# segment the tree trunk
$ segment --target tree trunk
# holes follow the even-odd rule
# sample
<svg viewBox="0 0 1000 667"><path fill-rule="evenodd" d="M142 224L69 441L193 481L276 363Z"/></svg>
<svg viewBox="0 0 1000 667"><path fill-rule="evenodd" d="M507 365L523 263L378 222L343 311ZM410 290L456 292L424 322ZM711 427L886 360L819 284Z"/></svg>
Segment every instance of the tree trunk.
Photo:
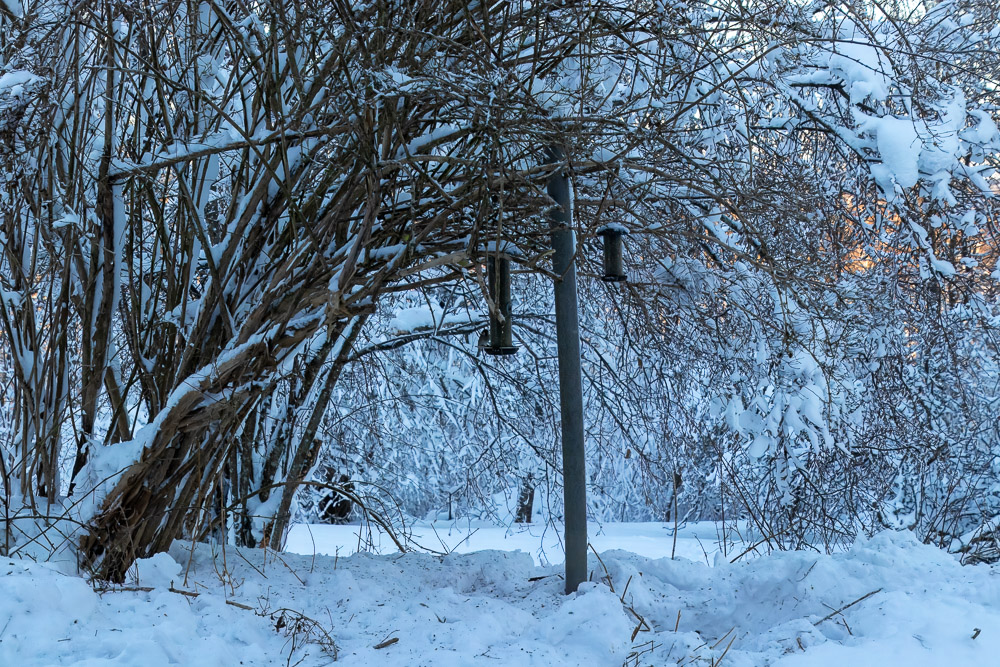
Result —
<svg viewBox="0 0 1000 667"><path fill-rule="evenodd" d="M518 502L517 511L515 519L516 523L531 523L533 514L533 505L535 486L532 476L529 474L522 483L519 495Z"/></svg>

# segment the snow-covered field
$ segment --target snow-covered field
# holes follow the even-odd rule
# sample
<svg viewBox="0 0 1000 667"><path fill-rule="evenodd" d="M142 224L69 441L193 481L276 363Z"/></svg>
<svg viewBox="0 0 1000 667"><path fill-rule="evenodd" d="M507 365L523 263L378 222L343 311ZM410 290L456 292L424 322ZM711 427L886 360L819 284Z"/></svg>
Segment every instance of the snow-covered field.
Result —
<svg viewBox="0 0 1000 667"><path fill-rule="evenodd" d="M300 554L178 544L168 553L140 562L132 582L117 590L99 591L76 574L74 565L0 558L0 665L329 665L393 665L446 667L452 665L746 665L851 665L994 665L1000 652L1000 578L995 567L962 567L946 553L920 544L908 533L885 533L857 543L849 552L830 556L799 552L744 557L730 563L743 549L729 543L721 553L714 524L700 524L683 529L676 542L663 524L609 524L591 527L592 541L601 556L591 555L593 580L572 596L564 596L556 536L537 527L518 533L483 525L418 524L414 536L426 546L452 554L399 553L383 544L384 554L352 553L358 545L357 527L296 527L289 546Z"/></svg>
<svg viewBox="0 0 1000 667"><path fill-rule="evenodd" d="M590 523L588 529L588 541L598 553L613 549L626 550L651 558L678 556L711 564L725 553L731 559L746 549L736 529L722 529L714 522L689 523L683 526L674 541L672 524L647 522L643 523ZM559 532L546 523L500 527L489 521L441 521L415 522L407 527L407 541L429 552L452 553L467 553L485 550L523 551L531 555L537 565L557 565L564 562L563 544ZM395 543L374 524L364 529L347 525L299 525L292 526L285 550L301 554L347 555L361 551L385 554L398 552Z"/></svg>

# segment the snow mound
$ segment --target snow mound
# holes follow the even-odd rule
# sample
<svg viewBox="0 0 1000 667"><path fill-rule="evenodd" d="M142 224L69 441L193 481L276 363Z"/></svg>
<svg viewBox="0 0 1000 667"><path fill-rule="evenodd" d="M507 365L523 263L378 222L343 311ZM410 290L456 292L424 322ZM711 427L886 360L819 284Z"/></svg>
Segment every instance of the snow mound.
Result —
<svg viewBox="0 0 1000 667"><path fill-rule="evenodd" d="M539 666L700 665L759 666L992 664L1000 648L1000 581L993 566L963 567L945 552L920 544L909 533L885 533L857 543L850 552L829 556L803 552L779 553L731 562L719 557L714 567L687 559L649 558L619 549L590 560L591 578L576 594L564 596L560 567L539 567L527 553L495 550L445 556L422 553L328 557L178 544L169 553L138 562L135 583L104 592L52 565L0 558L0 664L35 665L330 665L333 659L331 641L337 643L337 665L498 665Z"/></svg>

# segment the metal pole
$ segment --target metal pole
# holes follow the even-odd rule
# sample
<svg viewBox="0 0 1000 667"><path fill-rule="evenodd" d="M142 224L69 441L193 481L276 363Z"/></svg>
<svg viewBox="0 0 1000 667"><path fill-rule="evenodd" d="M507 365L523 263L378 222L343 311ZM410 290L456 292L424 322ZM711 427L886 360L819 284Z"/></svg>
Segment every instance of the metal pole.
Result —
<svg viewBox="0 0 1000 667"><path fill-rule="evenodd" d="M581 363L575 261L575 234L572 228L572 210L568 176L561 170L552 175L548 182L548 194L557 204L550 214L551 240L554 252L553 269L557 277L555 284L555 301L559 374L564 486L564 497L566 593L573 593L587 577L587 547L586 482ZM550 147L547 152L547 162L558 163L564 161L564 152L559 147Z"/></svg>

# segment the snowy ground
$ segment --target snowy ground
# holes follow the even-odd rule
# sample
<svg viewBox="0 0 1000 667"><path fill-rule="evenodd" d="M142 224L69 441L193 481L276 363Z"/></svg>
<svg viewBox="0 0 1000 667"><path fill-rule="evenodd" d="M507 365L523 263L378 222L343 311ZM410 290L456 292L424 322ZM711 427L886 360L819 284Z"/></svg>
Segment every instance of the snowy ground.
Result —
<svg viewBox="0 0 1000 667"><path fill-rule="evenodd" d="M785 553L729 561L740 549L717 553L714 525L696 525L678 535L675 560L671 532L659 524L604 525L602 536L594 525L591 538L598 551L618 546L590 559L594 579L573 596L564 596L559 566L535 563L558 561L556 548L539 546L538 536L467 524L462 527L421 525L417 531L459 551L487 546L522 549L479 551L442 556L424 553L348 554L359 540L349 527L297 529L290 546L309 555L177 545L169 552L140 563L134 579L124 589L100 592L75 574L73 566L0 558L0 665L329 665L337 653L339 665L520 665L728 665L737 666L992 665L1000 653L1000 580L996 567L961 567L951 556L918 543L908 533L883 533L843 554Z"/></svg>
<svg viewBox="0 0 1000 667"><path fill-rule="evenodd" d="M591 523L588 528L588 540L598 554L611 549L622 549L651 558L659 558L676 556L711 564L723 557L733 558L746 548L736 529L721 529L715 522L686 523L675 538L672 524L649 522L645 523ZM485 550L523 551L531 555L537 565L558 565L564 562L564 547L559 533L548 524L515 525L505 528L488 521L441 521L417 522L408 527L407 540L429 552L452 553L468 553ZM362 551L384 554L399 553L395 543L375 525L365 529L355 526L315 525L300 524L292 527L286 545L286 551L302 554L347 555Z"/></svg>

